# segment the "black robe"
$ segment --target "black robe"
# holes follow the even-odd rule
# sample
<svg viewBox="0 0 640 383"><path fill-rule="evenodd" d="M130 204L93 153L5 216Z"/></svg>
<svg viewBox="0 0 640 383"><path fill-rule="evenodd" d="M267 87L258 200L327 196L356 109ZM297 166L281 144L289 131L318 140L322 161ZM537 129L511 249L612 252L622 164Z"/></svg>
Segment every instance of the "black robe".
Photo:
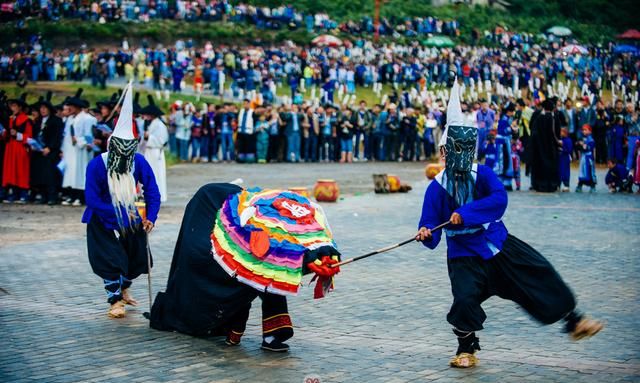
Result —
<svg viewBox="0 0 640 383"><path fill-rule="evenodd" d="M55 115L51 115L45 123L44 127L41 127L41 119L38 119L34 125L34 135L40 142L42 146L50 149L50 153L45 157L40 151L33 151L31 157L31 180L30 182L32 187L49 188L56 188L60 181L61 176L57 166L60 160L60 151L63 137L64 125L61 119Z"/></svg>
<svg viewBox="0 0 640 383"><path fill-rule="evenodd" d="M529 144L530 154L531 177L531 185L533 189L539 192L555 192L558 188L560 183L559 176L559 146L558 141L560 125L558 119L557 114L552 115L550 112L541 112L531 120L531 135Z"/></svg>
<svg viewBox="0 0 640 383"><path fill-rule="evenodd" d="M258 295L257 290L239 282L227 274L212 257L210 236L213 230L216 215L229 194L239 193L242 188L231 184L207 184L199 189L186 207L171 266L166 291L158 293L151 310L150 327L166 331L177 331L196 336L208 336L227 325L240 310L245 310Z"/></svg>

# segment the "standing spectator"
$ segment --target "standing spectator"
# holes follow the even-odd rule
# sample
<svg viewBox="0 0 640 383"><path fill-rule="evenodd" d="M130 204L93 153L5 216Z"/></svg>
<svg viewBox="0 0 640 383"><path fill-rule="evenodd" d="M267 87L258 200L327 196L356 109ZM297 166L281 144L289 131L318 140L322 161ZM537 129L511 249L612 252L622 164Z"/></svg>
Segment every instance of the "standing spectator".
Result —
<svg viewBox="0 0 640 383"><path fill-rule="evenodd" d="M400 117L395 104L391 103L388 108L388 115L385 123L388 134L385 138L385 141L389 143L385 148L385 158L390 161L401 161L400 155Z"/></svg>
<svg viewBox="0 0 640 383"><path fill-rule="evenodd" d="M26 204L29 187L30 163L29 154L26 143L32 137L33 125L26 112L28 106L26 102L26 94L22 94L21 98L16 98L7 100L11 113L8 126L4 131L2 138L6 143L3 163L2 182L3 192L6 196L5 202L11 203L18 199L18 203Z"/></svg>
<svg viewBox="0 0 640 383"><path fill-rule="evenodd" d="M228 104L225 104L216 116L216 124L219 128L220 136L220 144L222 153L221 156L223 161L234 161L234 155L233 129L232 124L233 117Z"/></svg>
<svg viewBox="0 0 640 383"><path fill-rule="evenodd" d="M353 132L355 137L354 158L356 160L367 160L371 158L371 135L372 121L371 114L367 109L366 101L362 100L361 99L358 110L354 113L354 128ZM361 139L363 143L363 149L361 154L360 147Z"/></svg>
<svg viewBox="0 0 640 383"><path fill-rule="evenodd" d="M318 158L318 142L321 128L318 114L312 107L308 107L306 113L306 118L308 126L308 135L305 141L305 160L308 162L317 162Z"/></svg>
<svg viewBox="0 0 640 383"><path fill-rule="evenodd" d="M189 143L191 136L191 128L193 123L192 114L192 105L189 103L185 103L182 109L182 113L176 114L175 122L176 126L176 138L178 155L182 163L189 161Z"/></svg>
<svg viewBox="0 0 640 383"><path fill-rule="evenodd" d="M203 161L211 162L212 160L217 162L217 154L218 148L216 140L217 136L216 131L217 127L215 122L216 110L216 106L210 103L207 107L207 113L203 117L203 126L201 142L201 157Z"/></svg>
<svg viewBox="0 0 640 383"><path fill-rule="evenodd" d="M281 114L281 120L286 124L285 131L287 142L286 160L289 162L300 162L301 127L303 116L299 111L298 105L294 104L290 106L290 110Z"/></svg>
<svg viewBox="0 0 640 383"><path fill-rule="evenodd" d="M602 100L598 100L596 104L595 117L594 125L592 126L593 130L593 139L595 143L595 159L597 163L606 163L608 150L607 145L607 134L610 128L611 123L609 114L606 110Z"/></svg>
<svg viewBox="0 0 640 383"><path fill-rule="evenodd" d="M595 192L597 182L594 155L594 149L596 148L596 144L594 140L591 136L591 127L587 125L582 126L583 140L578 143L580 153L581 153L579 168L578 186L576 188L576 192L582 192L582 187L585 185L591 187L590 192Z"/></svg>
<svg viewBox="0 0 640 383"><path fill-rule="evenodd" d="M559 166L560 180L562 184L561 189L562 192L568 192L570 189L570 171L572 158L573 148L573 143L570 137L569 133L568 128L561 128L561 151L559 161Z"/></svg>
<svg viewBox="0 0 640 383"><path fill-rule="evenodd" d="M236 138L237 154L237 161L241 163L250 162L248 163L255 162L256 144L256 139L254 133L254 111L249 100L250 99L244 99L242 107L238 115L238 129Z"/></svg>
<svg viewBox="0 0 640 383"><path fill-rule="evenodd" d="M405 161L410 161L414 160L415 154L415 145L417 130L417 119L414 112L413 108L407 108L405 114L401 120L401 129L403 141L403 153L401 158Z"/></svg>
<svg viewBox="0 0 640 383"><path fill-rule="evenodd" d="M203 120L201 111L195 109L192 115L191 138L191 162L195 163L200 161L200 152L202 132Z"/></svg>
<svg viewBox="0 0 640 383"><path fill-rule="evenodd" d="M489 103L485 100L481 100L481 107L477 114L478 138L479 146L482 146L484 142L489 131L492 130L494 125L496 116L494 111L489 107Z"/></svg>
<svg viewBox="0 0 640 383"><path fill-rule="evenodd" d="M55 108L51 103L49 98L39 103L40 118L34 122L39 127L36 139L42 147L41 151L32 150L31 163L31 184L32 190L42 193L41 203L46 203L51 206L58 203L58 186L60 182L59 172L57 165L60 160L60 151L64 126L63 121L55 115Z"/></svg>
<svg viewBox="0 0 640 383"><path fill-rule="evenodd" d="M340 143L340 162L345 164L345 162L349 163L353 162L353 131L354 127L352 123L352 110L345 106L338 121L338 127Z"/></svg>
<svg viewBox="0 0 640 383"><path fill-rule="evenodd" d="M145 123L146 127L143 138L145 144L143 154L149 165L153 171L160 194L160 200L163 202L167 200L167 189L166 166L164 151L169 137L167 128L161 117L163 113L155 104L152 97L148 95L149 104L141 110Z"/></svg>
<svg viewBox="0 0 640 383"><path fill-rule="evenodd" d="M628 150L626 162L626 168L631 170L634 166L634 162L635 158L634 155L636 146L636 142L640 142L640 121L638 117L638 110L634 107L633 103L627 103L626 107L626 111L625 122L627 129L627 146Z"/></svg>
<svg viewBox="0 0 640 383"><path fill-rule="evenodd" d="M321 108L318 109L318 115L320 127L320 137L319 141L320 153L320 159L324 162L328 162L333 160L331 153L333 153L333 146L332 135L335 128L335 119L334 110L331 105L326 105L326 112Z"/></svg>
<svg viewBox="0 0 640 383"><path fill-rule="evenodd" d="M87 166L93 155L92 145L94 140L92 130L97 121L94 117L86 113L84 109L88 108L89 104L86 100L81 99L82 90L80 89L75 96L68 99L65 103L69 109L69 115L66 120L62 147L64 166L64 173L62 187L66 189L66 197L62 204L65 205L81 206L84 199L84 192Z"/></svg>
<svg viewBox="0 0 640 383"><path fill-rule="evenodd" d="M255 126L256 148L257 162L263 164L267 162L267 157L269 149L269 121L267 121L268 114L264 111L259 114L258 121Z"/></svg>

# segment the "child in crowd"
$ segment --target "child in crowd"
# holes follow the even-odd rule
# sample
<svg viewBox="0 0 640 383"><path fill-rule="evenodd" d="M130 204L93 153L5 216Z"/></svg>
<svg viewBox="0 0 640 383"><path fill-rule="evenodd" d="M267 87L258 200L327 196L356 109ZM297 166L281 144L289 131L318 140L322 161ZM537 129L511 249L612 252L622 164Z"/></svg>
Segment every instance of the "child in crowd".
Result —
<svg viewBox="0 0 640 383"><path fill-rule="evenodd" d="M628 191L631 191L631 182L629 174L625 166L617 162L616 158L608 158L607 165L609 169L606 175L605 180L610 192L612 193Z"/></svg>
<svg viewBox="0 0 640 383"><path fill-rule="evenodd" d="M269 123L266 119L266 113L262 113L259 115L259 119L256 125L256 141L257 159L258 163L266 163L269 146Z"/></svg>
<svg viewBox="0 0 640 383"><path fill-rule="evenodd" d="M560 179L562 184L561 189L562 192L568 192L570 185L570 168L572 159L573 145L571 138L569 137L569 133L567 128L561 128L561 138L562 146L559 161L559 169Z"/></svg>
<svg viewBox="0 0 640 383"><path fill-rule="evenodd" d="M200 161L200 153L202 130L203 122L202 115L200 111L196 110L192 116L191 137L191 150L192 148L191 157L191 162L195 163Z"/></svg>
<svg viewBox="0 0 640 383"><path fill-rule="evenodd" d="M494 169L496 161L496 154L497 150L495 142L495 137L493 133L489 133L486 140L483 150L482 150L484 158L484 165L490 168L490 169Z"/></svg>
<svg viewBox="0 0 640 383"><path fill-rule="evenodd" d="M513 169L514 178L516 186L517 191L521 190L521 157L524 151L523 145L520 139L516 136L512 136L511 141L511 157Z"/></svg>
<svg viewBox="0 0 640 383"><path fill-rule="evenodd" d="M582 128L583 137L582 141L578 143L578 150L580 151L581 155L579 167L579 181L575 192L582 192L582 185L591 186L591 192L595 192L597 182L594 159L595 142L592 136L592 129L590 125L586 124Z"/></svg>

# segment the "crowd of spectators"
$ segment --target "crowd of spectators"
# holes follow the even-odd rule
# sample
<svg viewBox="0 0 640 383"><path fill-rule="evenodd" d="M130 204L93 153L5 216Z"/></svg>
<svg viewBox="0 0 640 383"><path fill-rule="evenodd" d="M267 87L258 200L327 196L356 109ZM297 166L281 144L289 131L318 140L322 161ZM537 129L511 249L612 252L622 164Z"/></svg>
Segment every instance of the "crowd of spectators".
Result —
<svg viewBox="0 0 640 383"><path fill-rule="evenodd" d="M282 5L274 8L253 6L249 4L232 2L226 0L196 1L179 0L172 2L165 0L118 1L114 0L90 1L62 0L19 0L11 2L2 2L0 12L0 21L16 21L20 26L28 17L54 21L65 19L75 19L102 23L124 21L146 22L157 19L165 19L193 21L249 23L261 29L293 29L303 28L310 32L317 32L338 30L353 35L372 34L376 31L372 17L364 17L360 20L337 22L325 13L305 13L298 10L292 5ZM381 35L389 35L396 34L411 37L430 34L440 34L454 36L459 35L459 23L455 20L443 20L433 17L393 18L381 18L377 32Z"/></svg>

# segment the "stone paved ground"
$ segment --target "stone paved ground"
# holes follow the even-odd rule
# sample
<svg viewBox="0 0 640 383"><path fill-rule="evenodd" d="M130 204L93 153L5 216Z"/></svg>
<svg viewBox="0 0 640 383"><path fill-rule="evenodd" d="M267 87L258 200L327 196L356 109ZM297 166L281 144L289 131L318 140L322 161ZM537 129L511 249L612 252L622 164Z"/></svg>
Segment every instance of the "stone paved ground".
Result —
<svg viewBox="0 0 640 383"><path fill-rule="evenodd" d="M133 287L142 305L122 320L108 320L101 281L91 273L87 259L83 225L79 223L80 208L0 206L0 382L303 382L305 377L319 377L322 382L486 381L515 382L532 381L595 382L640 381L640 347L638 343L640 252L640 197L625 195L610 195L601 188L597 194L541 194L521 192L510 193L510 205L505 220L511 232L545 253L576 292L581 308L609 324L600 336L575 344L561 334L559 324L541 328L512 303L492 298L484 306L489 318L481 335L481 366L471 371L450 370L446 363L457 345L445 320L451 299L443 246L431 252L415 244L344 267L337 279L337 289L325 299L313 301L310 288L289 302L297 332L286 355L261 352L260 312L253 312L241 347L227 348L220 339L208 340L149 329L141 313L148 308L144 276ZM165 206L151 240L155 261L153 288L156 292L164 288L184 204L200 184L243 177L247 186L282 187L313 184L316 178L334 177L340 181L345 199L325 206L342 252L348 257L407 238L414 233L426 184L420 164L356 164L349 166L319 164L251 166L229 165L178 165L169 170L171 202ZM416 189L405 195L376 195L371 192L371 173L394 172Z"/></svg>

